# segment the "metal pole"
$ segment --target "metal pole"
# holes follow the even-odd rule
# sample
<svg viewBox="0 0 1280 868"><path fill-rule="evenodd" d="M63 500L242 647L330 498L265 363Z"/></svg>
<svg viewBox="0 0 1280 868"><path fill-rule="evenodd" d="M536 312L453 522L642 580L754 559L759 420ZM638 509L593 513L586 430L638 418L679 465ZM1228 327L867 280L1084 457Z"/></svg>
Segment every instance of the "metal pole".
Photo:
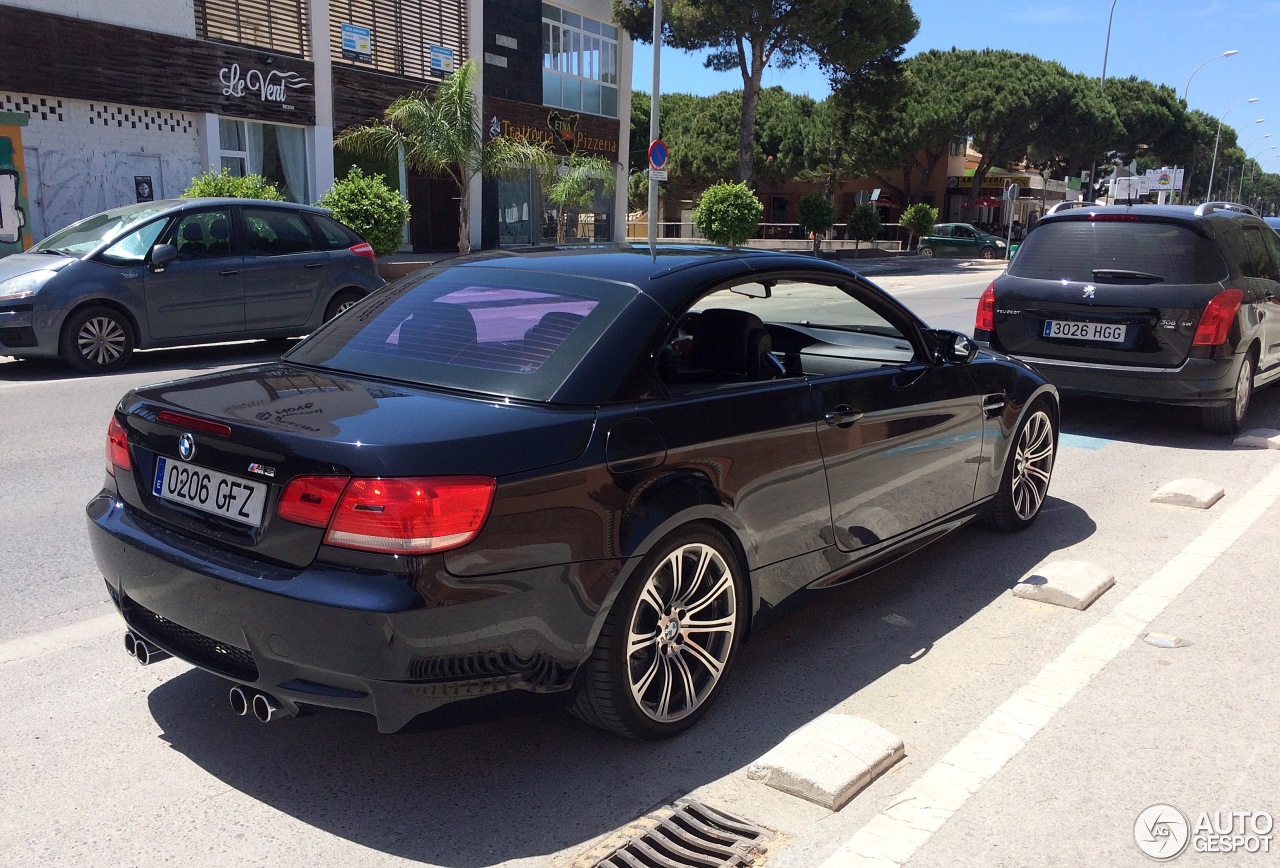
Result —
<svg viewBox="0 0 1280 868"><path fill-rule="evenodd" d="M1104 57L1100 79L1100 93L1105 95L1105 86L1106 70L1109 53L1109 43L1116 0L1112 0L1109 15L1107 32L1104 47ZM1091 166L1089 181L1090 201L1096 201L1096 181L1097 163L1095 159Z"/></svg>
<svg viewBox="0 0 1280 868"><path fill-rule="evenodd" d="M1212 193L1214 177L1214 173L1216 169L1216 159L1218 151L1222 126L1226 115L1235 108L1243 104L1257 102L1259 98L1250 98L1232 106L1224 112L1220 119L1216 137L1208 188L1205 201L1212 201Z"/></svg>
<svg viewBox="0 0 1280 868"><path fill-rule="evenodd" d="M653 42L652 81L650 132L650 142L658 140L659 134L660 52L662 35L662 21L661 0L653 0L653 23L652 38ZM648 210L648 241L652 259L656 262L657 233L658 181L651 177L649 181Z"/></svg>

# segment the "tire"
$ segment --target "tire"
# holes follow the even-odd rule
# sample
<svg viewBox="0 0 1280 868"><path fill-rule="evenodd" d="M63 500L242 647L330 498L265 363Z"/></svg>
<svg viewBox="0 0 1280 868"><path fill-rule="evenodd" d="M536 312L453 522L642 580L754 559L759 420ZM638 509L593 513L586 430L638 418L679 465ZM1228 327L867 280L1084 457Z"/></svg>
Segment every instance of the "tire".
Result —
<svg viewBox="0 0 1280 868"><path fill-rule="evenodd" d="M101 374L116 371L128 364L135 347L135 340L131 325L122 313L104 306L94 306L76 312L65 323L60 337L59 354L64 362L75 369L92 374Z"/></svg>
<svg viewBox="0 0 1280 868"><path fill-rule="evenodd" d="M921 247L918 251L918 256L930 258L934 257L934 250L930 247Z"/></svg>
<svg viewBox="0 0 1280 868"><path fill-rule="evenodd" d="M986 260L992 260L996 258L996 249L989 247L984 247L979 250L979 258Z"/></svg>
<svg viewBox="0 0 1280 868"><path fill-rule="evenodd" d="M326 308L324 319L326 322L345 311L363 298L365 293L355 290L342 290L333 297Z"/></svg>
<svg viewBox="0 0 1280 868"><path fill-rule="evenodd" d="M1251 350L1244 358L1238 373L1230 404L1202 408L1202 426L1208 433L1233 435L1239 431L1248 410L1252 394L1255 367L1253 354Z"/></svg>
<svg viewBox="0 0 1280 868"><path fill-rule="evenodd" d="M990 507L988 522L995 529L1006 532L1022 531L1031 526L1037 518L1046 497L1052 473L1057 441L1054 418L1047 401L1038 400L1028 411L1013 440L1013 447L1007 457L998 492Z"/></svg>
<svg viewBox="0 0 1280 868"><path fill-rule="evenodd" d="M696 724L720 690L747 621L745 580L734 550L720 533L705 525L688 525L665 538L646 556L610 611L591 657L587 660L572 713L590 724L627 737L651 740L669 738Z"/></svg>

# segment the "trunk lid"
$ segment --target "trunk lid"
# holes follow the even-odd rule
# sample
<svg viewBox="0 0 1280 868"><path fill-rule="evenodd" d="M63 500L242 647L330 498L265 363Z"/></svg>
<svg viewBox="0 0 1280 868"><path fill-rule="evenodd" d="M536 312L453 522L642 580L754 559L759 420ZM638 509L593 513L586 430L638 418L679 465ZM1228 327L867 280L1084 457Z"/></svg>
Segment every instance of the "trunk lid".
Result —
<svg viewBox="0 0 1280 868"><path fill-rule="evenodd" d="M235 548L248 555L300 568L314 561L325 530L285 521L274 513L284 487L297 476L398 477L477 475L499 478L566 462L584 453L594 427L594 410L508 403L502 399L465 396L320 372L279 362L151 386L128 393L122 402L133 472L116 471L121 496L131 507L187 534ZM213 471L210 483L216 491L221 478L257 486L263 499L260 524L208 512L164 497L156 490L156 472L161 469ZM182 435L189 435L192 451L184 459L180 446Z"/></svg>

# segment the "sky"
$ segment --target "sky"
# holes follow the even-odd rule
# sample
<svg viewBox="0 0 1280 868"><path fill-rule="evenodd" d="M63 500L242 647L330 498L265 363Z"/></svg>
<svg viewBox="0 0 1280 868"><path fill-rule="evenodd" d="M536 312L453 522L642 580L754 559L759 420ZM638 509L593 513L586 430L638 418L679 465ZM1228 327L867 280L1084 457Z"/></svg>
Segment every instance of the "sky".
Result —
<svg viewBox="0 0 1280 868"><path fill-rule="evenodd" d="M912 7L921 24L918 34L906 47L904 58L932 49L1009 49L1057 61L1070 70L1101 78L1105 56L1106 78L1135 76L1174 87L1181 97L1186 87L1188 105L1220 119L1237 130L1239 143L1267 171L1280 174L1280 0L1115 0L1109 45L1106 30L1113 0L1036 0L1020 3L966 3L959 0L913 0ZM662 47L660 92L682 92L702 95L742 88L740 73L717 73L704 68L699 54ZM822 99L830 92L824 77L815 65L778 72L766 70L764 84ZM652 90L652 45L636 43L632 88L648 93ZM1229 49L1240 53L1221 58ZM1239 104L1255 96L1259 102Z"/></svg>

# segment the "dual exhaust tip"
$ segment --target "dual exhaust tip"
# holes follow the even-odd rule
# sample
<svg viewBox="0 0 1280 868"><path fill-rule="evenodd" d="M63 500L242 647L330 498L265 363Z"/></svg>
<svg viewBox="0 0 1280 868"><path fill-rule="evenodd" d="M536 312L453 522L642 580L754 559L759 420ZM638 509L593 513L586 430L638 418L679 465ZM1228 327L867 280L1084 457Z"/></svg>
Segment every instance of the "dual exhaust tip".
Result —
<svg viewBox="0 0 1280 868"><path fill-rule="evenodd" d="M229 703L234 713L239 716L246 716L251 712L253 717L264 724L280 718L289 716L287 712L282 711L274 698L265 693L237 685L229 690ZM124 637L124 644L126 652L144 666L169 658L170 654L132 631L127 631Z"/></svg>
<svg viewBox="0 0 1280 868"><path fill-rule="evenodd" d="M277 719L288 716L286 712L281 711L275 699L265 693L237 685L231 688L229 692L229 701L232 711L239 716L246 716L251 712L253 717L262 723L269 723Z"/></svg>

